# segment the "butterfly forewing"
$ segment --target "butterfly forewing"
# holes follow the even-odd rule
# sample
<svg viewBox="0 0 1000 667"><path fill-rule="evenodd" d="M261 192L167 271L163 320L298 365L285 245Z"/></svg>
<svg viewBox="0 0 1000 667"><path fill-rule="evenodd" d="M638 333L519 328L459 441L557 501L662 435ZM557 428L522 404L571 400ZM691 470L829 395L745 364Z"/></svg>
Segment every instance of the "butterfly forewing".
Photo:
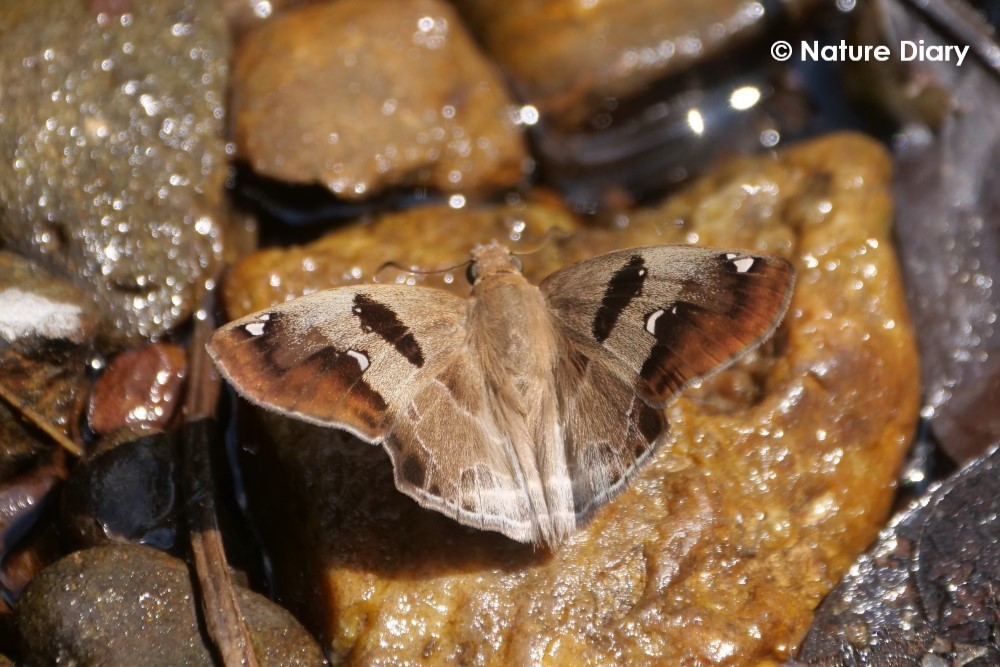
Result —
<svg viewBox="0 0 1000 667"><path fill-rule="evenodd" d="M779 258L687 246L658 246L613 252L557 271L540 284L560 332L588 355L609 354L617 361L613 371L631 382L638 394L655 407L663 407L691 381L721 369L768 337L781 320L789 302L795 272L787 261Z"/></svg>
<svg viewBox="0 0 1000 667"><path fill-rule="evenodd" d="M367 286L320 291L230 323L213 334L208 348L218 367L239 393L255 404L313 423L345 429L369 441L379 441L391 425L393 415L457 353L464 338L465 300L442 291L408 286Z"/></svg>

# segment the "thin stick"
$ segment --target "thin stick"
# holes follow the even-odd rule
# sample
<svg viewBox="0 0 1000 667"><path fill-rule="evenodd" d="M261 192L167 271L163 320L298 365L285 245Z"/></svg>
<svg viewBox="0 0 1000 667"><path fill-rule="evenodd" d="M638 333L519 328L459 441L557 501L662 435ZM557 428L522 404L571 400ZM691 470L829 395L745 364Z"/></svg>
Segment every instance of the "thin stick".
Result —
<svg viewBox="0 0 1000 667"><path fill-rule="evenodd" d="M13 394L2 380L0 380L0 398L17 411L35 427L39 429L60 446L77 457L81 457L85 454L80 447L62 432L54 427L48 420Z"/></svg>
<svg viewBox="0 0 1000 667"><path fill-rule="evenodd" d="M204 346L213 327L206 307L204 318L196 319L189 349L189 383L185 403L186 423L182 432L184 475L187 485L188 519L192 556L201 594L201 604L208 634L217 648L225 667L258 667L259 663L254 652L248 629L237 599L219 529L211 467L212 421L209 417L214 411L220 388L220 380L212 372Z"/></svg>

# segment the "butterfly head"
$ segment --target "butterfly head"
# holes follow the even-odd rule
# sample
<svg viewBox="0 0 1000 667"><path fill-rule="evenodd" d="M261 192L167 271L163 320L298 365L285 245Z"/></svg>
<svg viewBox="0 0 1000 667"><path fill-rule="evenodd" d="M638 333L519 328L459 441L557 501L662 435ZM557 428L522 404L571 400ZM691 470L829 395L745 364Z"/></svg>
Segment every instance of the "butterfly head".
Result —
<svg viewBox="0 0 1000 667"><path fill-rule="evenodd" d="M466 274L468 281L473 285L488 275L507 273L520 273L522 269L522 264L519 258L510 252L509 248L492 239L488 244L478 245L471 251L471 260L468 266Z"/></svg>

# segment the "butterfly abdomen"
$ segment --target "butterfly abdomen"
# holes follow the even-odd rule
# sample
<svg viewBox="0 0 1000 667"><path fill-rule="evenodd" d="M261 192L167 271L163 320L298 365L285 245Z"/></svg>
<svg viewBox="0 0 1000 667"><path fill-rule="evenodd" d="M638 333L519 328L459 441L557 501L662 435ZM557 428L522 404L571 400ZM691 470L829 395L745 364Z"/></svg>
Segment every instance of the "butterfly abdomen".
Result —
<svg viewBox="0 0 1000 667"><path fill-rule="evenodd" d="M505 273L485 277L477 284L470 312L469 332L482 332L482 338L473 341L469 348L483 355L481 363L487 374L487 386L492 388L493 413L499 417L498 430L509 438L511 453L531 502L537 534L534 541L552 544L559 542L575 529L575 514L558 419L555 371L558 356L557 335L541 293L518 273Z"/></svg>

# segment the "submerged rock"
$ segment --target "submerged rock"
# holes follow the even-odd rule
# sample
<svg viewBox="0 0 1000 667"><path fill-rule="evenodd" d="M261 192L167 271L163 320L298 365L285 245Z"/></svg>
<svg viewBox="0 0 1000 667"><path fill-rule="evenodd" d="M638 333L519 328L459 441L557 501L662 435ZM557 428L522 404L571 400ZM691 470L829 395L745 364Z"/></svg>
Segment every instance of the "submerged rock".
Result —
<svg viewBox="0 0 1000 667"><path fill-rule="evenodd" d="M350 665L387 662L495 664L755 664L786 659L807 628L814 608L880 528L892 500L895 476L918 415L918 363L890 234L889 160L881 146L854 135L835 135L772 155L730 163L657 208L635 211L603 230L577 230L567 239L550 239L549 252L524 256L525 272L533 282L567 262L618 247L684 242L748 249L784 256L797 265L798 283L786 321L773 340L755 355L687 392L667 410L673 436L624 494L597 513L593 521L555 552L537 551L493 533L475 531L421 507L395 489L387 455L344 434L263 413L244 414L241 442L257 453L248 458L251 499L271 551L279 589L317 632L332 655ZM432 215L415 225L416 212L407 213L413 236L399 241L400 215L341 232L306 248L258 256L276 302L288 297L285 285L304 291L342 282L361 251L368 257L362 276L387 258L431 269L462 260L473 243L502 233L483 224L481 214L468 210L435 225ZM246 274L236 270L225 287L231 316L258 306L267 290L248 286ZM379 243L394 243L386 257ZM455 278L450 289L467 291Z"/></svg>
<svg viewBox="0 0 1000 667"><path fill-rule="evenodd" d="M126 13L99 13L102 3L14 0L0 4L0 79L4 80L0 109L0 242L76 278L78 284L90 290L101 309L101 338L108 347L167 332L189 316L197 285L214 274L222 251L223 189L227 163L222 135L229 51L223 19L215 3L184 0L133 3Z"/></svg>

